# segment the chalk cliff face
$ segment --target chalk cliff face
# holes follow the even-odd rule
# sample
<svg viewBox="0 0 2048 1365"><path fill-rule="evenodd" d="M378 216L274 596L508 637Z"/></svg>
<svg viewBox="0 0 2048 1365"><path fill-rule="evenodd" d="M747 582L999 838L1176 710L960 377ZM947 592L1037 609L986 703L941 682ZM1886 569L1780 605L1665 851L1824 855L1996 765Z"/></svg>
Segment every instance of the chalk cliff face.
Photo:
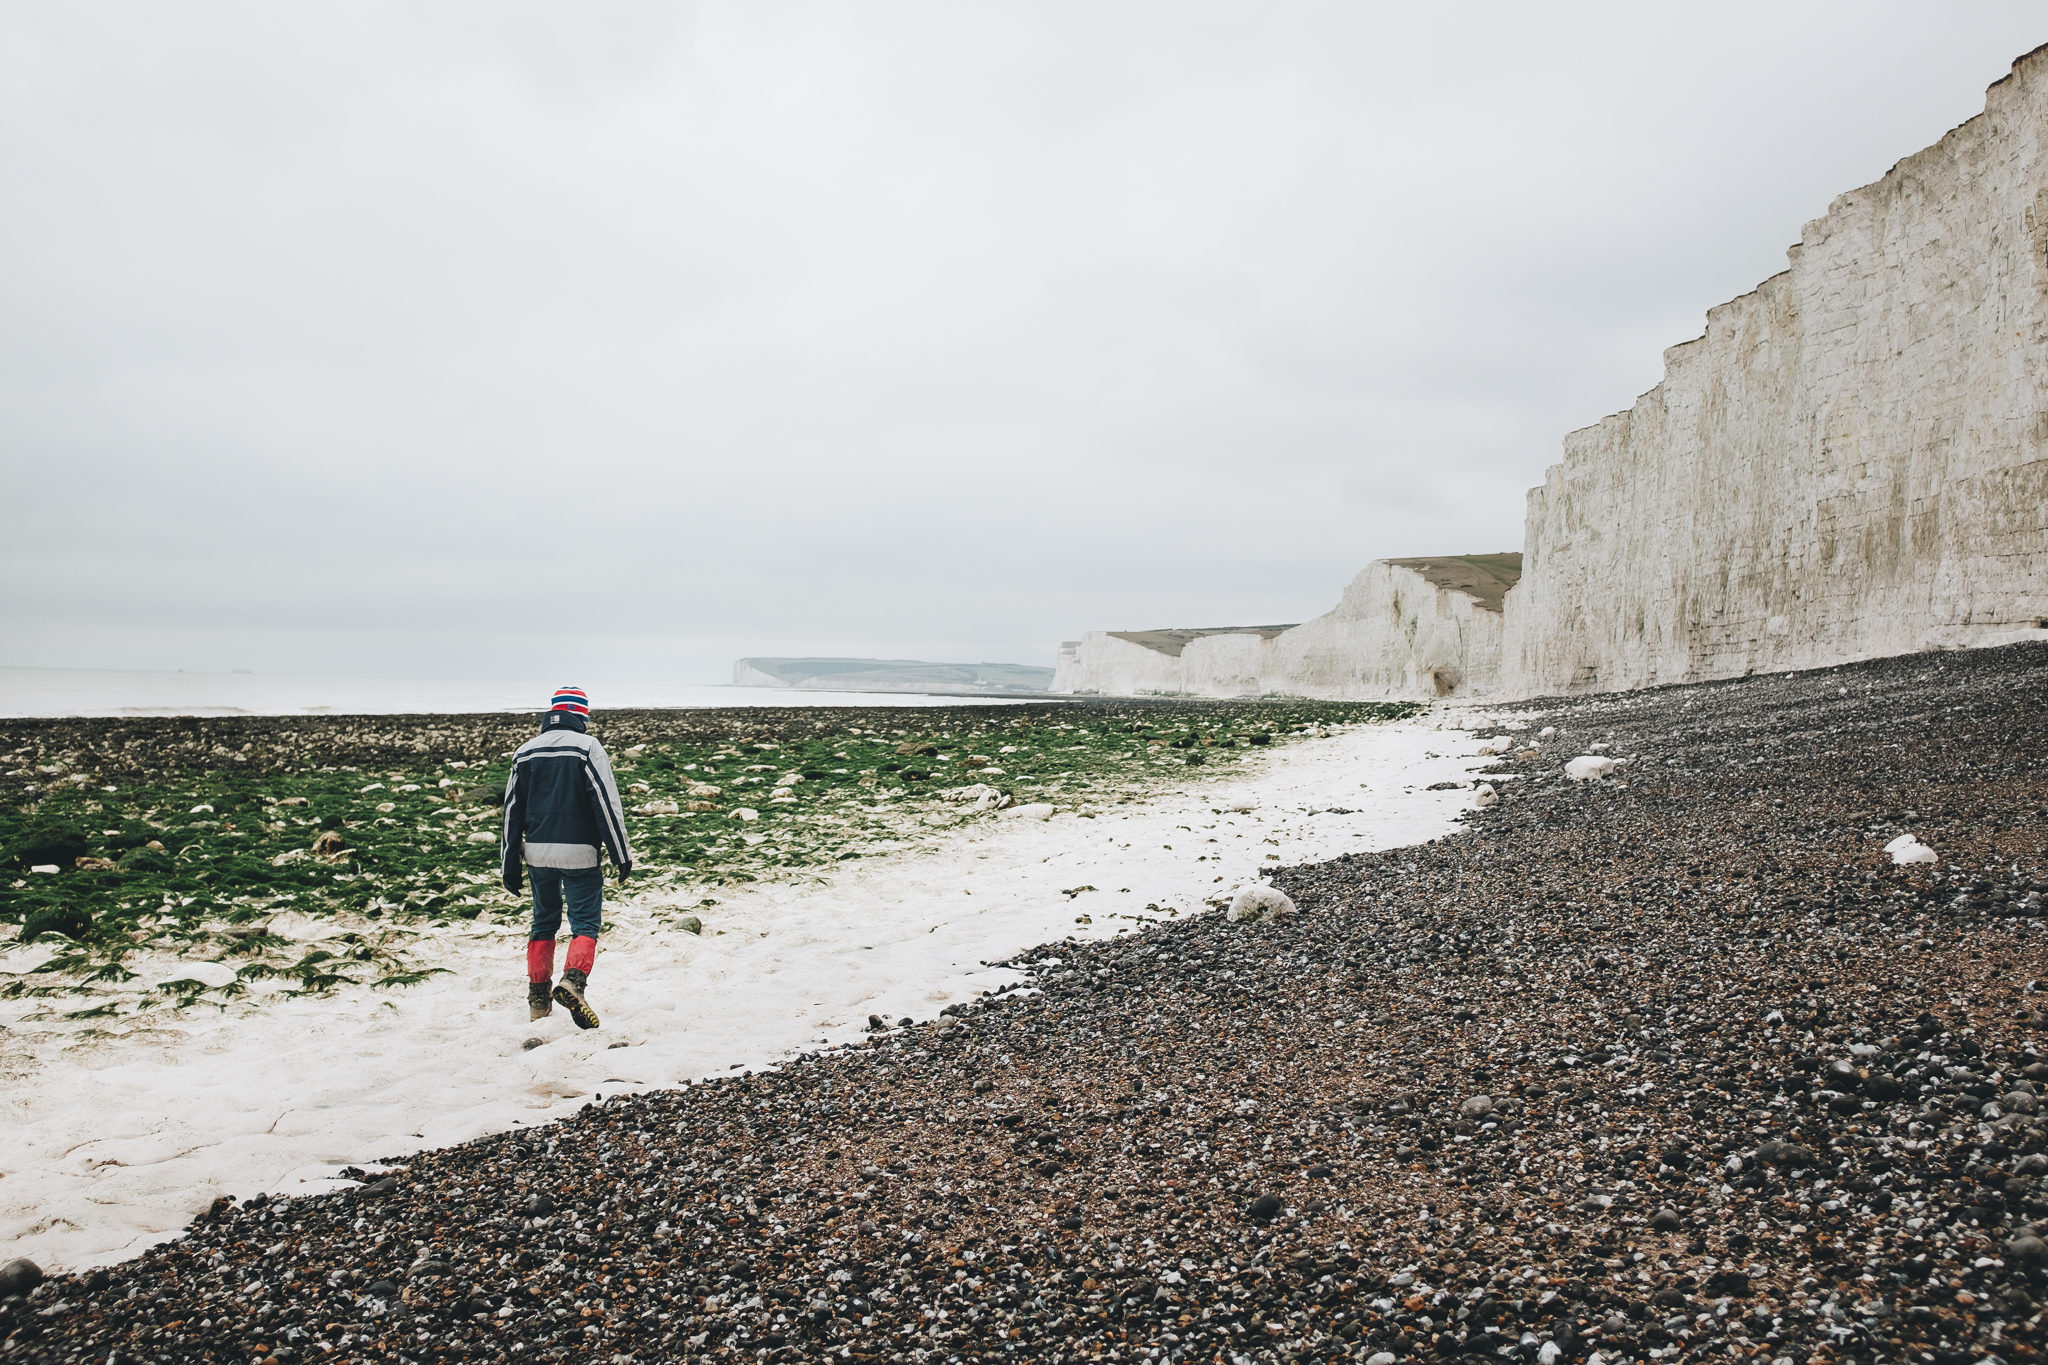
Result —
<svg viewBox="0 0 2048 1365"><path fill-rule="evenodd" d="M1492 695L1498 688L1502 634L1501 599L1519 572L1519 554L1373 562L1351 582L1334 610L1297 626L1089 633L1062 650L1055 691L1127 695L1161 694L1235 697L1277 694L1333 699L1422 698L1455 695Z"/></svg>
<svg viewBox="0 0 2048 1365"><path fill-rule="evenodd" d="M1617 689L1810 666L1931 647L1991 643L2041 626L2048 613L2048 57L2048 48L2026 56L1989 93L1985 112L1867 186L1839 197L1790 252L1790 269L1709 314L1705 336L1667 352L1665 379L1627 411L1566 437L1564 459L1528 497L1525 576L1507 600L1502 683L1510 696Z"/></svg>
<svg viewBox="0 0 2048 1365"><path fill-rule="evenodd" d="M1501 596L1515 582L1519 554L1372 562L1353 579L1334 609L1274 639L1268 673L1275 685L1267 690L1326 699L1403 698L1494 695L1498 690L1502 639Z"/></svg>
<svg viewBox="0 0 2048 1365"><path fill-rule="evenodd" d="M1790 250L1790 269L1709 313L1704 336L1666 352L1665 379L1627 411L1565 438L1564 458L1529 495L1522 555L1375 562L1357 576L1334 611L1297 627L1208 632L1094 633L1062 651L1060 690L1331 697L1521 696L1641 687L2048 635L2048 47L2023 57L1988 94L1985 112L1867 186L1839 197Z"/></svg>
<svg viewBox="0 0 2048 1365"><path fill-rule="evenodd" d="M1236 697L1263 695L1262 664L1266 642L1293 626L1085 632L1081 641L1063 647L1052 688L1056 692L1113 695L1186 695Z"/></svg>

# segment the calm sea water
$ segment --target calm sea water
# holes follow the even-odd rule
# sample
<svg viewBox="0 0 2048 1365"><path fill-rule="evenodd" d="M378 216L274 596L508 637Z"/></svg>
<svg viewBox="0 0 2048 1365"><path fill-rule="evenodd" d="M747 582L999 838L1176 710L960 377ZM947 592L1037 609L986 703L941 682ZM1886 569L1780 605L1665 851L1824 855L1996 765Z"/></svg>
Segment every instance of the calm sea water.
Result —
<svg viewBox="0 0 2048 1365"><path fill-rule="evenodd" d="M66 669L0 667L0 717L69 717L536 712L544 710L556 682L514 682ZM773 688L590 682L584 685L595 709L766 706L924 706L980 703L981 698L894 693L815 692Z"/></svg>

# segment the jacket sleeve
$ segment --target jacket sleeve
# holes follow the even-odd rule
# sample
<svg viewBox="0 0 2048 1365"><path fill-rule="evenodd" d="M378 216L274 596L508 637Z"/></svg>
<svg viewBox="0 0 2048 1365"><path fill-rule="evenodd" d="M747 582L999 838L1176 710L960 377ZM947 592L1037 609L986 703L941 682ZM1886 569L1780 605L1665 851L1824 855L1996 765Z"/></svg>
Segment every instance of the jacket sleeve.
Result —
<svg viewBox="0 0 2048 1365"><path fill-rule="evenodd" d="M607 754L601 743L593 741L588 752L590 791L603 841L620 871L631 871L634 858L626 830L623 810Z"/></svg>
<svg viewBox="0 0 2048 1365"><path fill-rule="evenodd" d="M523 866L523 838L524 826L523 795L519 787L519 763L515 755L504 793L504 811L501 836L501 877L515 876Z"/></svg>

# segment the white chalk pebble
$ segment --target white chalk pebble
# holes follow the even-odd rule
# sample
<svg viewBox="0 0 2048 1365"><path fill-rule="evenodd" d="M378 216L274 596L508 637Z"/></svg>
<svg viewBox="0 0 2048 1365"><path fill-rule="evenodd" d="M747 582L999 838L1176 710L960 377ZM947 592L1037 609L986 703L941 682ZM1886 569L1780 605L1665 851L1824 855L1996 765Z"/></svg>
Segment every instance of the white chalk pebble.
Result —
<svg viewBox="0 0 2048 1365"><path fill-rule="evenodd" d="M1557 730L1555 726L1544 726L1538 733L1538 739L1548 739L1553 737L1557 734Z"/></svg>
<svg viewBox="0 0 2048 1365"><path fill-rule="evenodd" d="M1499 798L1497 790L1490 784L1482 783L1474 791L1472 797L1472 803L1475 808L1484 808L1495 804Z"/></svg>
<svg viewBox="0 0 2048 1365"><path fill-rule="evenodd" d="M1580 782L1601 778L1610 774L1619 764L1618 760L1601 755L1589 754L1575 758L1566 764L1564 771L1569 780Z"/></svg>
<svg viewBox="0 0 2048 1365"><path fill-rule="evenodd" d="M1235 896L1227 913L1227 920L1232 923L1259 922L1294 916L1297 908L1290 898L1276 888L1260 883L1244 887Z"/></svg>
<svg viewBox="0 0 2048 1365"><path fill-rule="evenodd" d="M220 988L237 980L237 971L226 963L207 961L181 962L176 969L177 975L174 979L185 979L199 982L210 989Z"/></svg>
<svg viewBox="0 0 2048 1365"><path fill-rule="evenodd" d="M1885 851L1890 855L1894 865L1933 864L1938 862L1938 856L1933 849L1920 841L1914 834L1903 834L1885 845Z"/></svg>

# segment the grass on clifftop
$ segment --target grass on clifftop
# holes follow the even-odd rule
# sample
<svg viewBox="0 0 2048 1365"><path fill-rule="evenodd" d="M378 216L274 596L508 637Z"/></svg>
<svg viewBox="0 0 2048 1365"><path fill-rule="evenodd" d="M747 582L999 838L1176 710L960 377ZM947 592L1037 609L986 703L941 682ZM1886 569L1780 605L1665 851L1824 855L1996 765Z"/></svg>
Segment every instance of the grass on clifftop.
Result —
<svg viewBox="0 0 2048 1365"><path fill-rule="evenodd" d="M406 986L426 974L406 951L414 934L446 920L524 921L528 902L505 893L498 879L499 806L512 749L536 730L531 717L371 717L13 722L0 727L0 922L22 926L8 958L39 941L45 961L0 979L0 998L94 996L68 1017L109 1017L158 1004L224 1003L251 991L322 992L344 985ZM981 782L1020 804L1103 805L1233 766L1253 751L1340 725L1408 718L1419 704L1264 701L1087 703L996 707L856 708L606 713L591 726L611 754L639 860L635 884L707 889L752 880L817 876L836 863L921 844L979 816L940 794ZM219 987L189 977L144 984L123 962L145 952L167 952L231 967L235 978ZM288 912L343 921L351 931L310 945L270 930Z"/></svg>

